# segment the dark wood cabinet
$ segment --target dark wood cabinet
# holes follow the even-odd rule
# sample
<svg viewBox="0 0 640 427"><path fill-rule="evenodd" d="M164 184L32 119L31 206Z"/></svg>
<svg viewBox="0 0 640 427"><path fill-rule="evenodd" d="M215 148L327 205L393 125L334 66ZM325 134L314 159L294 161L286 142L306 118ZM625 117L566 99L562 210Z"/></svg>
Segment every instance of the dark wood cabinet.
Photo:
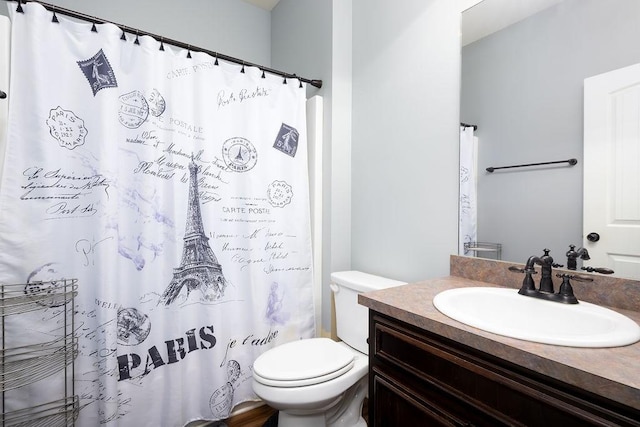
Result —
<svg viewBox="0 0 640 427"><path fill-rule="evenodd" d="M370 326L369 427L420 426L563 426L640 426L640 411L551 378L438 335L370 310Z"/></svg>

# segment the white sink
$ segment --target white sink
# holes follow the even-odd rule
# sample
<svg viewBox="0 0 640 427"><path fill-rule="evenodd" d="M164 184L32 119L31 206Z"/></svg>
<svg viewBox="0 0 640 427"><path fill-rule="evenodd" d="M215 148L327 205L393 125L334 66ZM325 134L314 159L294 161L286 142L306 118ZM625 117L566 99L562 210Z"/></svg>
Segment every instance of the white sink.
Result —
<svg viewBox="0 0 640 427"><path fill-rule="evenodd" d="M441 292L434 297L433 303L438 310L447 316L462 323L493 333L519 339L548 344L587 348L624 346L640 341L640 326L628 317L609 309L582 301L577 304L566 304L538 299L521 295L514 289L482 287L470 287L453 289Z"/></svg>

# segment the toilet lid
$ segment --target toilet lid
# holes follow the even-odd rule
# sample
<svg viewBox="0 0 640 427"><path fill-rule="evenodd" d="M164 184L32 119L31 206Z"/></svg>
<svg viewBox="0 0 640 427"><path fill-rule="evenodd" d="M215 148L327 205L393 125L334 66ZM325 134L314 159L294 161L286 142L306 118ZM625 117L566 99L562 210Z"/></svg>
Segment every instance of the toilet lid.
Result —
<svg viewBox="0 0 640 427"><path fill-rule="evenodd" d="M267 385L280 386L298 386L311 385L330 380L341 375L353 366L355 354L329 338L311 338L292 342L277 346L261 355L255 360L253 368L256 380Z"/></svg>

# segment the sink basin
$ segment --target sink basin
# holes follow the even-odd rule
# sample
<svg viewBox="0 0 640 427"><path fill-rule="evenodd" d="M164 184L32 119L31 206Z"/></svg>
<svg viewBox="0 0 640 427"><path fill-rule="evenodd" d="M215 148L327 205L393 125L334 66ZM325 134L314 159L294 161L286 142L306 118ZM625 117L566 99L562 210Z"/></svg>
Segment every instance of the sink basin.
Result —
<svg viewBox="0 0 640 427"><path fill-rule="evenodd" d="M565 304L519 295L516 289L481 287L470 287L453 289L441 292L434 297L433 303L440 312L453 319L473 327L497 334L529 341L557 345L594 348L624 346L640 341L640 326L631 319L615 311L596 305L581 301L577 304Z"/></svg>

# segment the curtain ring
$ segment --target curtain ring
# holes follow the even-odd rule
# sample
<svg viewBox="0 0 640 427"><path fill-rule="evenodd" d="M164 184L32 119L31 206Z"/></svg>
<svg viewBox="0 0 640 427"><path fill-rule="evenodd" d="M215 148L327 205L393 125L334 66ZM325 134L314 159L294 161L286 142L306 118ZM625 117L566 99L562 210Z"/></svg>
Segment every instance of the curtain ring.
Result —
<svg viewBox="0 0 640 427"><path fill-rule="evenodd" d="M303 87L301 79L297 76L298 75L294 73L292 77L299 80L299 88L302 88Z"/></svg>

